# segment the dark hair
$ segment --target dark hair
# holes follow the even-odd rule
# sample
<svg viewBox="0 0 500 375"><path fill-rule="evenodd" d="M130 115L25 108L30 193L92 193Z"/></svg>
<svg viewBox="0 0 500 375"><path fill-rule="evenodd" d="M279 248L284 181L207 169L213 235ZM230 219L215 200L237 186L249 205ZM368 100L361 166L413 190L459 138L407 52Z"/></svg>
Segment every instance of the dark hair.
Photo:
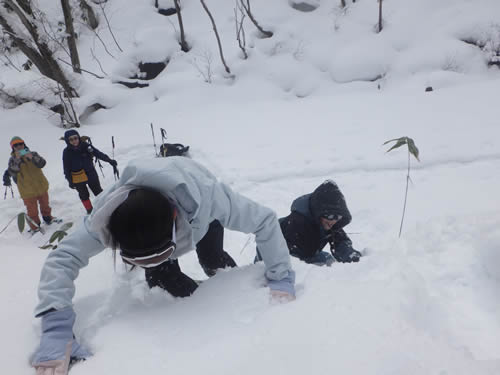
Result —
<svg viewBox="0 0 500 375"><path fill-rule="evenodd" d="M172 229L174 217L174 209L168 199L156 190L145 188L138 188L130 192L126 200L119 206L114 211L111 215L108 226L112 239L112 249L120 248L125 249L130 253L141 254L143 249L147 249L162 243L168 238L172 238Z"/></svg>

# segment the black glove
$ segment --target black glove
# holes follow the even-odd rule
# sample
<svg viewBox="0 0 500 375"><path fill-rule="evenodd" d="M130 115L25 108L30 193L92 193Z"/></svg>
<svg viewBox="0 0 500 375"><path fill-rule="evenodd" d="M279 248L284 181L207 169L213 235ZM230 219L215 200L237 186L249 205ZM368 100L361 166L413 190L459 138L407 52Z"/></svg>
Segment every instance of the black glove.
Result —
<svg viewBox="0 0 500 375"><path fill-rule="evenodd" d="M75 185L71 182L69 182L69 187L72 189L76 189Z"/></svg>
<svg viewBox="0 0 500 375"><path fill-rule="evenodd" d="M117 166L117 161L113 159L110 159L109 162L109 164L113 166L115 169Z"/></svg>
<svg viewBox="0 0 500 375"><path fill-rule="evenodd" d="M6 170L3 176L3 186L11 186L10 174L9 174L8 170Z"/></svg>
<svg viewBox="0 0 500 375"><path fill-rule="evenodd" d="M167 291L175 297L187 297L194 293L198 286L198 284L192 279L181 271L177 260L169 260L155 267L145 269L145 274L146 280L150 288L157 286Z"/></svg>
<svg viewBox="0 0 500 375"><path fill-rule="evenodd" d="M333 257L339 262L345 263L358 262L362 255L360 252L352 248L352 246L347 242L342 242L338 244L331 248Z"/></svg>

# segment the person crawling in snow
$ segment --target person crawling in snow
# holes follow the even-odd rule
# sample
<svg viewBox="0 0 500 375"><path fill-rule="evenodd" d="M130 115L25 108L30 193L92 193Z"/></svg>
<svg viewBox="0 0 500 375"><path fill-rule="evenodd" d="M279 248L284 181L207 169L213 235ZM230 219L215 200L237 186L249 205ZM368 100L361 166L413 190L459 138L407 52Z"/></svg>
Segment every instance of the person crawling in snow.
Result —
<svg viewBox="0 0 500 375"><path fill-rule="evenodd" d="M10 186L10 177L12 177L18 188L21 197L27 209L27 215L32 220L28 222L31 232L39 232L41 222L38 213L38 204L40 207L40 212L45 223L50 224L56 219L51 214L51 208L49 204L49 196L48 194L49 184L41 169L46 165L46 160L36 152L32 151L27 147L22 138L16 136L11 139L10 145L12 150L8 165L8 169L3 178L5 186Z"/></svg>
<svg viewBox="0 0 500 375"><path fill-rule="evenodd" d="M66 375L70 361L87 358L90 354L73 336L73 326L76 316L72 306L72 300L75 293L75 281L81 269L89 264L90 258L100 253L107 247L112 248L126 264L144 268L148 286L163 288L175 296L189 296L197 287L196 282L180 271L177 258L196 248L200 262L215 272L218 268L231 267L222 249L224 228L254 234L265 264L265 277L273 299L288 301L295 298L295 274L291 267L289 252L275 212L233 191L202 166L189 158L175 156L166 158L135 160L126 165L120 180L97 197L92 214L84 217L82 222L76 230L68 234L48 256L42 269L38 292L39 303L35 311L36 316L42 318L40 345L30 360L38 374L57 374Z"/></svg>
<svg viewBox="0 0 500 375"><path fill-rule="evenodd" d="M362 253L352 248L352 242L343 229L351 220L351 215L347 207L345 199L336 183L328 179L311 193L301 196L293 201L291 208L291 213L287 216L279 219L280 225L291 255L307 263L323 266L324 265L331 266L334 261L346 263L359 261ZM330 253L322 251L326 244L330 245ZM257 251L256 261L260 261L260 255Z"/></svg>
<svg viewBox="0 0 500 375"><path fill-rule="evenodd" d="M98 175L93 163L93 157L109 163L115 168L117 167L117 162L90 144L81 140L79 133L72 129L65 132L64 137L67 146L63 152L63 161L64 175L68 182L71 189L76 189L83 205L89 215L92 211L92 204L90 200L90 195L87 186L90 188L95 196L99 195L102 191Z"/></svg>

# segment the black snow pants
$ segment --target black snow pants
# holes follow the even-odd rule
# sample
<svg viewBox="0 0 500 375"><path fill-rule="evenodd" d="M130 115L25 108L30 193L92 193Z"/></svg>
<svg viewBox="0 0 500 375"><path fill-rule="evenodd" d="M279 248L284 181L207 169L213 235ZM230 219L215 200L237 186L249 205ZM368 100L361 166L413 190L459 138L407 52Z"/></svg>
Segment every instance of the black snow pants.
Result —
<svg viewBox="0 0 500 375"><path fill-rule="evenodd" d="M95 197L103 191L98 178L93 178L95 179L90 179L86 182L74 184L75 188L77 191L79 195L80 200L85 201L89 199L90 197L89 190L88 192L87 185L91 190Z"/></svg>
<svg viewBox="0 0 500 375"><path fill-rule="evenodd" d="M210 277L216 274L217 269L229 267L236 267L236 263L228 253L223 250L223 241L224 229L220 223L216 220L211 223L207 232L203 238L197 243L196 250L200 264L206 274ZM163 288L175 297L185 297L191 295L196 289L198 285L195 281L181 271L179 264L177 260L170 260L156 267L150 268L145 268L145 272L146 280L150 288L157 286Z"/></svg>

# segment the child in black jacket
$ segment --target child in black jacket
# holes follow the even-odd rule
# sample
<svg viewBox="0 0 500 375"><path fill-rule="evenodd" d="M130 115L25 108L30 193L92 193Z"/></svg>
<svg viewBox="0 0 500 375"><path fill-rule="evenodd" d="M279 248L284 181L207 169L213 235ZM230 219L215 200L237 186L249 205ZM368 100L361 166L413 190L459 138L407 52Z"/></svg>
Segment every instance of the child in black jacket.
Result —
<svg viewBox="0 0 500 375"><path fill-rule="evenodd" d="M339 262L358 262L362 254L352 247L352 242L342 228L351 222L351 215L348 209L343 195L335 182L328 180L323 183L312 193L304 195L294 200L291 207L291 213L287 216L279 219L281 229L288 246L291 255L308 263L321 266L325 265L330 266L335 260ZM330 244L331 255L322 250L327 243ZM261 260L260 255L257 251L256 261Z"/></svg>
<svg viewBox="0 0 500 375"><path fill-rule="evenodd" d="M65 132L64 138L67 145L63 152L63 159L64 173L70 188L77 190L80 198L89 215L92 211L92 206L87 185L96 197L102 190L97 172L92 161L94 156L99 159L109 163L116 169L117 162L90 144L81 140L79 133L72 129Z"/></svg>

